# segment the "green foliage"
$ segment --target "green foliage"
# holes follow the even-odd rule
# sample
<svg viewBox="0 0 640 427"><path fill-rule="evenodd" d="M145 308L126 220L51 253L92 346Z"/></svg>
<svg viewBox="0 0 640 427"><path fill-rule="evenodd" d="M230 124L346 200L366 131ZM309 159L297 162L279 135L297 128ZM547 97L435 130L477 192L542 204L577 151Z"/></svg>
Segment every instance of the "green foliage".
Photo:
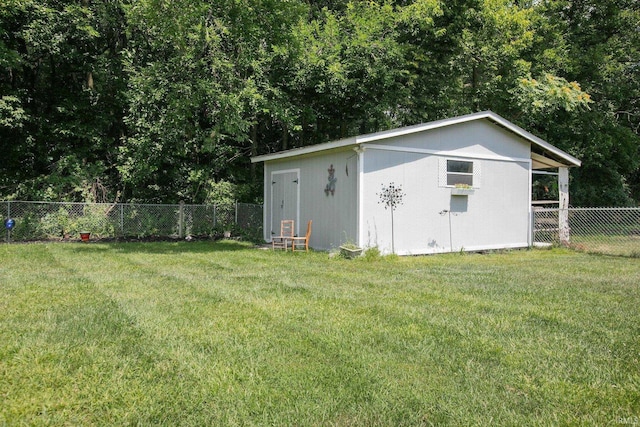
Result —
<svg viewBox="0 0 640 427"><path fill-rule="evenodd" d="M16 226L11 233L12 240L16 241L20 241L43 240L51 237L45 233L41 224L41 218L35 213L30 212L15 218ZM56 239L57 238L61 237L62 229L58 227L54 231Z"/></svg>
<svg viewBox="0 0 640 427"><path fill-rule="evenodd" d="M300 125L304 133L306 123L314 123L317 129L313 137L313 143L386 128L399 124L394 118L396 108L408 94L406 85L407 77L402 47L398 40L397 24L402 18L391 5L372 2L349 2L345 10L340 12L324 9L319 17L310 21L301 21L294 30L298 45L303 47L295 61L295 74L288 91L294 94L302 115ZM306 95L311 93L315 94L311 98ZM303 139L299 144L307 144Z"/></svg>
<svg viewBox="0 0 640 427"><path fill-rule="evenodd" d="M3 153L3 176L0 180L1 195L24 199L43 199L43 188L52 188L53 198L60 200L77 199L80 195L72 188L84 178L76 176L76 169L91 170L99 169L93 180L100 179L110 187L114 177L110 162L121 131L119 121L124 87L121 76L115 77L119 69L117 53L113 45L119 37L117 15L112 14L108 2L80 2L34 1L4 1L0 14L0 91L2 95L0 108L0 148ZM71 176L58 175L58 165L72 158L76 164L67 171ZM60 180L75 181L69 185L60 185Z"/></svg>
<svg viewBox="0 0 640 427"><path fill-rule="evenodd" d="M222 180L218 182L209 182L207 190L206 203L213 204L219 208L227 210L234 208L237 194L237 186L230 182Z"/></svg>
<svg viewBox="0 0 640 427"><path fill-rule="evenodd" d="M69 211L64 208L60 208L60 209L44 216L41 220L39 230L42 235L48 238L62 238L70 233L70 225L71 221Z"/></svg>
<svg viewBox="0 0 640 427"><path fill-rule="evenodd" d="M549 116L560 109L568 112L579 111L584 111L592 101L590 95L581 90L580 85L576 82L568 82L563 78L555 76L546 73L540 80L529 78L520 78L519 85L515 88L514 93L518 100L521 111L525 114L530 115L536 115L543 112Z"/></svg>
<svg viewBox="0 0 640 427"><path fill-rule="evenodd" d="M535 128L544 129L541 133L553 143L573 153L583 160L583 166L574 172L572 186L572 204L587 206L593 206L637 204L638 198L634 202L630 198L632 188L637 185L640 112L637 100L640 93L640 83L637 66L640 55L640 33L636 30L640 12L637 2L593 0L586 2L570 2L564 1L547 2L540 7L541 15L546 21L539 34L544 35L546 50L539 55L542 64L552 64L565 74L567 80L579 82L582 89L590 95L589 111L549 114L536 119Z"/></svg>
<svg viewBox="0 0 640 427"><path fill-rule="evenodd" d="M123 235L127 237L131 236L139 238L162 236L167 236L178 235L179 224L177 212L172 215L159 215L158 211L151 206L139 205L141 206L133 206L127 210Z"/></svg>
<svg viewBox="0 0 640 427"><path fill-rule="evenodd" d="M238 224L225 225L217 224L212 235L215 240L224 238L226 232L229 232L232 239L239 241L248 242L256 245L260 245L264 244L263 226L253 227L245 227Z"/></svg>
<svg viewBox="0 0 640 427"><path fill-rule="evenodd" d="M235 213L238 190L236 185L224 180L217 182L208 182L205 202L211 204L215 205L217 222L220 226L229 228L235 221Z"/></svg>
<svg viewBox="0 0 640 427"><path fill-rule="evenodd" d="M381 253L378 247L368 247L364 252L362 257L365 261L370 262L374 262L380 259L381 257Z"/></svg>
<svg viewBox="0 0 640 427"><path fill-rule="evenodd" d="M583 160L583 169L574 172L572 185L576 190L573 205L636 204L640 193L640 143L639 10L636 2L628 0L545 1L471 0L352 1L256 0L62 2L55 0L6 0L0 8L0 151L0 198L93 201L96 182L102 186L102 200L202 203L208 196L208 183L224 181L237 185L240 201L253 202L261 197L261 170L249 162L249 156L482 110L491 109Z"/></svg>
<svg viewBox="0 0 640 427"><path fill-rule="evenodd" d="M21 107L19 98L12 96L2 96L0 99L0 126L8 128L22 128L27 117L23 108Z"/></svg>
<svg viewBox="0 0 640 427"><path fill-rule="evenodd" d="M115 226L109 219L107 211L109 208L102 205L71 205L67 207L61 207L42 215L34 211L28 211L21 215L16 217L16 226L12 233L13 240L18 241L70 239L77 239L81 231L91 232L93 236L98 238L115 236Z"/></svg>

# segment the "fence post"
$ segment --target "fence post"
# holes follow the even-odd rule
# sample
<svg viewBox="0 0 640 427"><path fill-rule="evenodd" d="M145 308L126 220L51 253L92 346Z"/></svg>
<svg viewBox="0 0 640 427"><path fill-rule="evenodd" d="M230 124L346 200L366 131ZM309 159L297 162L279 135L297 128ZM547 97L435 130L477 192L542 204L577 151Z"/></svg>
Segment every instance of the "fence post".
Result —
<svg viewBox="0 0 640 427"><path fill-rule="evenodd" d="M185 236L183 235L184 229L184 201L180 201L179 206L179 231L178 229L179 238L183 238Z"/></svg>
<svg viewBox="0 0 640 427"><path fill-rule="evenodd" d="M235 215L234 222L236 226L238 223L238 203L239 202L235 201Z"/></svg>
<svg viewBox="0 0 640 427"><path fill-rule="evenodd" d="M535 237L535 209L531 209L530 213L529 214L529 227L528 242L528 246L531 247L533 246Z"/></svg>
<svg viewBox="0 0 640 427"><path fill-rule="evenodd" d="M120 203L119 205L120 207L120 236L124 236L124 204Z"/></svg>
<svg viewBox="0 0 640 427"><path fill-rule="evenodd" d="M570 231L568 214L569 202L569 169L566 167L559 167L558 172L559 203L559 210L558 214L559 222L559 240L561 245L568 246L570 242Z"/></svg>
<svg viewBox="0 0 640 427"><path fill-rule="evenodd" d="M10 219L11 218L11 214L10 201L7 201L7 215L6 219ZM10 243L11 233L11 232L8 228L7 231L7 239L6 237L7 243Z"/></svg>

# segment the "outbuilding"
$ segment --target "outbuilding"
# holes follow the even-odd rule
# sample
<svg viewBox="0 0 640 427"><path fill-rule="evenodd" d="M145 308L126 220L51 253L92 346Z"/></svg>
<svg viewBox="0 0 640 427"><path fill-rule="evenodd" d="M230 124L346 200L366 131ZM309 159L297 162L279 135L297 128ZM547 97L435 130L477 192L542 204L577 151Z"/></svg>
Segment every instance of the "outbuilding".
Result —
<svg viewBox="0 0 640 427"><path fill-rule="evenodd" d="M294 219L297 235L305 234L307 220L313 220L313 231L309 244L312 248L328 250L350 241L363 248L376 247L383 253L393 252L402 255L528 247L532 245L532 175L537 172L558 174L560 212L568 207L568 168L581 165L579 160L491 111L477 113L345 139L251 158L253 162L264 162L264 237L266 242L279 233L281 219ZM568 239L568 230L560 214L560 236Z"/></svg>

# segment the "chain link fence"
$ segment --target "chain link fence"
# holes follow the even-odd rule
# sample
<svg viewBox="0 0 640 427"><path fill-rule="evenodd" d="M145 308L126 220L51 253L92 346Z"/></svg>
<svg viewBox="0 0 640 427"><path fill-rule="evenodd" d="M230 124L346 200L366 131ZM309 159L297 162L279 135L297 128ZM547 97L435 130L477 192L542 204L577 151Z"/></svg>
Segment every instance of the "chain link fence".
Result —
<svg viewBox="0 0 640 427"><path fill-rule="evenodd" d="M218 238L224 236L225 232L252 240L262 239L262 205L237 203L226 206L178 204L173 205L159 204L123 204L34 202L20 201L2 201L5 219L13 218L15 226L10 230L6 230L6 240L17 241L56 240L78 239L81 233L89 232L91 239L127 239L199 237Z"/></svg>
<svg viewBox="0 0 640 427"><path fill-rule="evenodd" d="M254 204L237 203L226 206L177 204L173 205L159 204L107 204L5 201L2 204L5 219L13 218L15 226L10 230L6 230L4 241L79 240L81 231L91 233L91 239L127 239L205 237L213 239L223 237L225 232L257 242L262 241L263 206ZM607 254L640 257L640 208L569 208L567 213L570 231L569 246L577 250ZM560 210L556 208L535 208L533 212L533 244L560 245L559 228Z"/></svg>
<svg viewBox="0 0 640 427"><path fill-rule="evenodd" d="M635 257L640 257L640 208L569 208L567 213L569 222L569 246L577 250L588 252ZM559 223L560 209L536 208L533 212L533 238L535 244L559 244Z"/></svg>

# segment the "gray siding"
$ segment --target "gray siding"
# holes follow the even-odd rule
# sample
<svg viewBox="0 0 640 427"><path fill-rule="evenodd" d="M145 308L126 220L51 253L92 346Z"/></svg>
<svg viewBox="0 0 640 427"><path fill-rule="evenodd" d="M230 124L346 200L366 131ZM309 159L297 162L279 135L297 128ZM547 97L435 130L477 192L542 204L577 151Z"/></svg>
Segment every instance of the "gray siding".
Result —
<svg viewBox="0 0 640 427"><path fill-rule="evenodd" d="M529 158L529 144L489 123L475 122L395 139L390 150L369 148L365 153L363 190L362 243L366 246L378 246L383 253L391 253L391 214L380 202L379 194L382 187L392 182L402 186L405 193L404 202L394 213L395 251L400 254L421 254L453 251L524 247L528 245L530 189L528 161L520 161ZM446 160L458 158L474 162L474 193L467 196L454 196L442 176ZM429 154L411 151L423 149L435 152ZM387 141L379 148L390 146L391 141ZM410 151L402 152L403 147ZM442 151L446 154L435 154Z"/></svg>
<svg viewBox="0 0 640 427"><path fill-rule="evenodd" d="M277 171L296 169L300 169L300 214L296 224L299 235L304 234L308 220L313 220L313 230L310 240L310 246L316 249L328 249L335 248L348 239L356 242L357 224L357 155L352 149L311 156L294 158L290 160L267 162L265 166L266 179L265 186L265 224L271 224L271 190L270 181L272 172ZM334 169L335 189L333 194L324 191L328 183L329 168L332 164ZM270 241L271 230L265 230L265 240Z"/></svg>
<svg viewBox="0 0 640 427"><path fill-rule="evenodd" d="M314 220L310 246L317 249L332 249L349 239L366 247L376 246L384 253L391 253L391 212L380 203L381 188L392 183L402 186L405 193L404 202L394 213L395 250L400 254L420 254L466 250L496 249L527 246L529 233L530 188L530 143L489 121L479 120L363 144L364 152L359 196L358 191L359 167L358 156L351 147L265 162L265 240L271 241L271 224L277 224L277 218L272 218L272 192L279 191L278 195L293 194L292 190L273 190L270 184L275 171L299 170L299 211L296 215L298 234L304 234L307 220ZM446 159L461 159L474 162L474 193L467 196L455 196L446 184ZM331 164L334 170L335 190L333 194L325 192ZM357 207L362 200L361 212Z"/></svg>
<svg viewBox="0 0 640 427"><path fill-rule="evenodd" d="M530 158L530 143L516 136L512 133L486 120L480 120L427 131L384 140L374 143L376 145L401 147L411 149L425 149L437 151L456 151L476 157L501 156L512 158Z"/></svg>

